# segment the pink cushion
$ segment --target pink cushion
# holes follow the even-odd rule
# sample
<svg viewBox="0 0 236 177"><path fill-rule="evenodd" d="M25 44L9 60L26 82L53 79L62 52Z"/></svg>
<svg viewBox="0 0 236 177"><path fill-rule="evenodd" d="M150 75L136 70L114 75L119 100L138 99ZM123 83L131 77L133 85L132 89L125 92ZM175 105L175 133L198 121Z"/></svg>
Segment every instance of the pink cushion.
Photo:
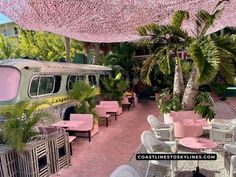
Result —
<svg viewBox="0 0 236 177"><path fill-rule="evenodd" d="M118 110L116 112L118 116L120 114L122 113L122 108L119 106L118 101L100 101L100 105L103 106L111 106L115 108L116 109Z"/></svg>
<svg viewBox="0 0 236 177"><path fill-rule="evenodd" d="M70 120L75 121L83 121L84 123L77 127L72 128L68 128L67 130L80 131L87 131L92 130L93 126L93 115L91 114L70 114Z"/></svg>
<svg viewBox="0 0 236 177"><path fill-rule="evenodd" d="M106 115L107 111L108 113L107 109L101 106L98 106L98 104L95 108L96 114L97 112L98 117L107 117L107 113Z"/></svg>

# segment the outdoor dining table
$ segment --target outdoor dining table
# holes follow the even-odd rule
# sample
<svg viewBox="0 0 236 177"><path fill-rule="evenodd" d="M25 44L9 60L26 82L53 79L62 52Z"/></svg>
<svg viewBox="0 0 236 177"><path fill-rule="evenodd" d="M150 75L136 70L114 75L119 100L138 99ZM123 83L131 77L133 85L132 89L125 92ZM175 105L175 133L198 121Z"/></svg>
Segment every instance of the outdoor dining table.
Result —
<svg viewBox="0 0 236 177"><path fill-rule="evenodd" d="M217 147L217 143L211 140L205 138L191 137L185 137L187 138L183 138L178 142L182 145L188 148L193 149L198 151L196 152L200 152L201 150L214 149ZM199 168L199 160L197 160L197 164L196 171L193 171L193 177L204 177L204 175L200 173Z"/></svg>
<svg viewBox="0 0 236 177"><path fill-rule="evenodd" d="M52 126L60 127L67 128L72 128L82 126L80 125L84 124L84 121L74 121L66 120L62 120L60 121L59 121L51 125Z"/></svg>

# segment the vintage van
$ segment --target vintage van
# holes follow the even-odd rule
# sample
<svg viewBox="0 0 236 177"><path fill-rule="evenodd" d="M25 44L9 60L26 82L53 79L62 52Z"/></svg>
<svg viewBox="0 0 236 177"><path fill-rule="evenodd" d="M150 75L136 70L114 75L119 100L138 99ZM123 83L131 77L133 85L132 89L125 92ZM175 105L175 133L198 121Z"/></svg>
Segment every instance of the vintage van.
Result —
<svg viewBox="0 0 236 177"><path fill-rule="evenodd" d="M0 107L8 106L12 106L20 102L25 100L32 101L48 101L53 109L56 113L58 117L62 119L68 119L69 114L72 110L75 104L68 96L68 92L72 87L73 83L82 80L93 85L99 86L102 78L109 77L111 74L112 69L108 67L96 65L63 63L55 62L40 61L25 59L11 59L7 60L0 61Z"/></svg>

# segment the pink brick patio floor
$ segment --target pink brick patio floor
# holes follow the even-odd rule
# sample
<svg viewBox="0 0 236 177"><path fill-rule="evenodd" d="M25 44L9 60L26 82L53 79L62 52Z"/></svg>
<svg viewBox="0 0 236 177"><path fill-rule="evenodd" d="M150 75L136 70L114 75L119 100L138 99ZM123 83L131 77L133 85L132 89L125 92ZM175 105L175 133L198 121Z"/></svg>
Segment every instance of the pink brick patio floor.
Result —
<svg viewBox="0 0 236 177"><path fill-rule="evenodd" d="M147 101L145 102L140 102L135 108L130 111L125 111L119 116L117 122L113 119L109 123L109 127L105 127L104 124L100 126L100 129L98 134L92 138L92 140L89 144L88 139L84 139L80 138L73 143L73 149L72 164L70 167L63 169L57 174L51 177L59 177L57 176L66 177L109 177L113 170L122 164L127 164L130 159L138 147L140 143L140 136L143 131L150 129L146 119L149 114L159 115L155 101Z"/></svg>

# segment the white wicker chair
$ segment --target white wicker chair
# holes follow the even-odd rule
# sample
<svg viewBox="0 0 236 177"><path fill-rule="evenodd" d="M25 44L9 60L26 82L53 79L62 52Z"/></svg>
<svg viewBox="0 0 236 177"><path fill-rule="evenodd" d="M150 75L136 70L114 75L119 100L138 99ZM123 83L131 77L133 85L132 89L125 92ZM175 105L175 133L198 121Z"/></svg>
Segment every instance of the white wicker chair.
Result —
<svg viewBox="0 0 236 177"><path fill-rule="evenodd" d="M147 120L150 125L153 132L156 136L157 137L161 139L168 140L172 140L170 141L174 140L174 129L173 124L166 124L160 121L153 115L149 115L147 118Z"/></svg>
<svg viewBox="0 0 236 177"><path fill-rule="evenodd" d="M236 144L225 144L224 147L224 166L226 170L227 173L229 173L230 177L233 177L233 174L236 170Z"/></svg>
<svg viewBox="0 0 236 177"><path fill-rule="evenodd" d="M176 142L174 141L168 141L170 142L165 141L161 141L155 137L155 136L152 132L148 131L144 131L141 136L141 141L142 143L145 147L147 152L151 154L165 153L169 153L168 152L158 151L160 152L155 151L154 147L156 146L160 146L164 148L167 147L171 148L171 147L175 146L176 148ZM169 167L171 171L171 177L174 177L175 175L175 171L177 168L177 161L165 160L149 160L147 169L145 177L149 176L148 175L149 169L151 164L167 167Z"/></svg>
<svg viewBox="0 0 236 177"><path fill-rule="evenodd" d="M128 165L122 165L120 166L116 169L114 170L110 177L140 177L138 173L136 172L134 168Z"/></svg>
<svg viewBox="0 0 236 177"><path fill-rule="evenodd" d="M236 128L235 124L230 123L228 124L213 123L212 126L212 128L210 130L210 139L222 143L222 144L235 142L235 141L234 137Z"/></svg>

